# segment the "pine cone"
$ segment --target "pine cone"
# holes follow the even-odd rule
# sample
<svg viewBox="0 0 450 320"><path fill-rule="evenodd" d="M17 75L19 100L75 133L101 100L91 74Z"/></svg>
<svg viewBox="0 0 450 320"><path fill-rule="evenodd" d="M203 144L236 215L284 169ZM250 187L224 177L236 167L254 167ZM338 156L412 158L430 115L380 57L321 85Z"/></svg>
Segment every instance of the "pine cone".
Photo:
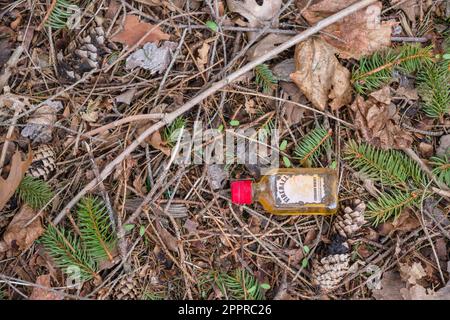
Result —
<svg viewBox="0 0 450 320"><path fill-rule="evenodd" d="M346 207L344 210L344 214L337 216L333 226L334 231L338 233L344 238L348 238L352 237L354 233L358 231L366 222L365 217L364 219L364 214L366 207L365 203L358 199L354 201L353 209L350 207Z"/></svg>
<svg viewBox="0 0 450 320"><path fill-rule="evenodd" d="M57 119L57 112L63 108L62 103L58 101L53 101L47 100L43 105L36 109L32 115L29 118L25 127L22 129L21 134L23 137L27 137L31 139L35 143L49 143L52 139L53 126Z"/></svg>
<svg viewBox="0 0 450 320"><path fill-rule="evenodd" d="M119 282L115 287L113 292L112 297L115 300L136 300L140 298L139 295L139 284L136 278L132 275L128 275L128 276L122 278Z"/></svg>
<svg viewBox="0 0 450 320"><path fill-rule="evenodd" d="M320 288L326 291L332 290L339 285L347 273L349 268L350 256L349 254L336 254L332 255L329 255L319 260L313 261L312 268L312 272L313 284L320 286Z"/></svg>
<svg viewBox="0 0 450 320"><path fill-rule="evenodd" d="M34 150L33 158L32 162L28 170L27 174L33 177L37 178L41 178L47 180L51 174L56 168L56 155L52 146L48 145L41 145L35 152Z"/></svg>
<svg viewBox="0 0 450 320"><path fill-rule="evenodd" d="M112 51L106 46L105 32L102 26L96 26L95 23L92 27L87 29L82 36L71 42L66 49L66 55L64 55L62 51L58 52L57 57L59 70L62 76L72 81L81 79L86 72L99 68L103 58L107 54Z"/></svg>

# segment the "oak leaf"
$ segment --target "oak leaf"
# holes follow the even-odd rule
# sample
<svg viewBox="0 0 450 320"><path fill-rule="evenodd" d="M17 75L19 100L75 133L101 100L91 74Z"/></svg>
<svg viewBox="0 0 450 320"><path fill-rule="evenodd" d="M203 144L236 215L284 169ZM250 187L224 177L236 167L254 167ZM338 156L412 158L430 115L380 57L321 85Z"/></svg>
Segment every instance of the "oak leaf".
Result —
<svg viewBox="0 0 450 320"><path fill-rule="evenodd" d="M8 226L3 236L3 241L7 249L23 251L27 249L32 245L35 240L41 236L44 231L40 218L35 218L38 212L26 205L23 205L21 209L14 217Z"/></svg>
<svg viewBox="0 0 450 320"><path fill-rule="evenodd" d="M398 125L399 119L397 114L395 105L391 104L389 87L385 87L371 94L367 100L360 96L357 97L350 108L355 114L355 125L360 132L363 138L369 143L377 147L384 149L388 149L393 148L398 149L407 148L411 146L413 140L412 136Z"/></svg>
<svg viewBox="0 0 450 320"><path fill-rule="evenodd" d="M0 211L12 196L19 185L27 170L32 161L32 152L29 153L27 159L23 160L22 159L20 150L16 150L11 159L10 171L6 179L0 176Z"/></svg>
<svg viewBox="0 0 450 320"><path fill-rule="evenodd" d="M340 57L345 59L352 58L358 59L363 56L383 48L391 45L390 39L392 28L397 22L392 21L385 21L381 22L380 16L382 6L382 2L377 2L352 14L324 29L320 37L339 51ZM301 15L311 24L315 24L323 19L332 15L358 1L359 0L320 0L306 8Z"/></svg>
<svg viewBox="0 0 450 320"><path fill-rule="evenodd" d="M145 22L140 22L138 16L132 15L127 15L125 19L123 30L117 34L110 40L121 43L130 47L135 46L139 41L142 45L149 42L156 42L162 40L167 40L171 37L162 31L159 27Z"/></svg>
<svg viewBox="0 0 450 320"><path fill-rule="evenodd" d="M252 28L264 26L272 20L278 12L282 4L282 0L263 0L260 5L256 0L227 0L227 4L228 8L231 12L235 12L240 14L247 19L248 23L247 24L248 27ZM255 32L249 32L248 35L251 41L255 36Z"/></svg>
<svg viewBox="0 0 450 320"><path fill-rule="evenodd" d="M320 39L309 39L297 45L295 53L296 72L291 74L291 78L294 82L313 105L320 110L325 110L330 99L330 105L331 109L336 110L345 105L351 102L351 97L350 73L345 67L341 66L334 54L333 48Z"/></svg>

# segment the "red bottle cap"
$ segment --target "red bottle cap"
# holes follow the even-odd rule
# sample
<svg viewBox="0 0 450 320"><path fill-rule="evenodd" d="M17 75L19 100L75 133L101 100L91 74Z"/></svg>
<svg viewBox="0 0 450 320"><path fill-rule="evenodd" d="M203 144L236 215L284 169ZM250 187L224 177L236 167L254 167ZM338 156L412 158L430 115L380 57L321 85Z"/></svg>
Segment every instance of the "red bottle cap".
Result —
<svg viewBox="0 0 450 320"><path fill-rule="evenodd" d="M235 181L231 182L231 199L234 204L251 204L252 202L252 181L250 180L242 180L240 181Z"/></svg>

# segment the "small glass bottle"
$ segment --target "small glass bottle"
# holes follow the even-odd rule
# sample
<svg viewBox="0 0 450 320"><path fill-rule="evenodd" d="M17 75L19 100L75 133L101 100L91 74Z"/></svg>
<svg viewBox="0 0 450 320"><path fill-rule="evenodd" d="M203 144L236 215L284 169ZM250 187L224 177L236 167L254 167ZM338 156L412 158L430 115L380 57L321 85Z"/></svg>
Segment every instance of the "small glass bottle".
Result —
<svg viewBox="0 0 450 320"><path fill-rule="evenodd" d="M267 211L273 214L282 215L327 215L336 213L338 201L338 178L336 170L325 168L283 168L279 169L272 169L257 182L253 182L250 180L231 181L231 194L232 202L236 204L250 204L254 201L258 201L263 207Z"/></svg>

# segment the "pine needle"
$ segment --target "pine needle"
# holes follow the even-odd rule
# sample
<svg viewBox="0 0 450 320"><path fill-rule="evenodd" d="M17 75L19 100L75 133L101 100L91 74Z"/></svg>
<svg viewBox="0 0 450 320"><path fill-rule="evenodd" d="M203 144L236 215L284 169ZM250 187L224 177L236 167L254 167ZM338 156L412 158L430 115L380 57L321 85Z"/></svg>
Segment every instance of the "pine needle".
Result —
<svg viewBox="0 0 450 320"><path fill-rule="evenodd" d="M40 209L44 207L53 197L53 193L51 189L48 184L44 181L30 176L25 176L22 180L16 191L20 199L34 209Z"/></svg>
<svg viewBox="0 0 450 320"><path fill-rule="evenodd" d="M427 178L418 165L401 152L394 150L385 151L371 146L364 143L359 145L352 140L348 142L344 151L344 160L348 161L351 167L358 171L365 176L373 181L378 182L386 186L400 187L406 189L410 179L420 186L426 184Z"/></svg>
<svg viewBox="0 0 450 320"><path fill-rule="evenodd" d="M220 273L216 275L214 280L216 284L223 293L228 299L239 300L260 300L264 299L264 295L263 290L260 283L254 276L244 269L236 269L231 275L224 273Z"/></svg>
<svg viewBox="0 0 450 320"><path fill-rule="evenodd" d="M391 193L384 193L378 198L376 202L369 202L367 208L366 214L369 219L372 220L375 226L388 220L391 218L397 218L404 209L411 206L416 203L418 199L420 199L418 192L409 192L391 191Z"/></svg>
<svg viewBox="0 0 450 320"><path fill-rule="evenodd" d="M269 93L278 82L276 78L267 64L262 64L255 67L255 80L256 84L260 87L262 87L264 93Z"/></svg>
<svg viewBox="0 0 450 320"><path fill-rule="evenodd" d="M431 157L430 162L433 167L433 173L439 181L443 182L444 183L448 186L450 187L450 156L442 156L440 157Z"/></svg>
<svg viewBox="0 0 450 320"><path fill-rule="evenodd" d="M322 153L331 148L331 143L332 129L328 130L318 126L306 135L298 144L298 145L294 151L295 158L299 160L300 165L305 165L310 166L312 162L318 162L318 158Z"/></svg>
<svg viewBox="0 0 450 320"><path fill-rule="evenodd" d="M392 81L394 68L408 74L416 72L422 67L433 62L432 47L430 46L423 48L418 45L412 45L408 44L394 49L390 49L378 52L366 57L361 58L359 62L359 66L353 70L352 79L355 89L360 94L366 94L378 89Z"/></svg>
<svg viewBox="0 0 450 320"><path fill-rule="evenodd" d="M53 0L48 12L40 26L39 25L38 30L42 29L43 25L50 27L57 30L65 28L68 20L75 12L79 8L71 2L66 0Z"/></svg>
<svg viewBox="0 0 450 320"><path fill-rule="evenodd" d="M78 207L78 216L81 235L83 241L90 256L98 262L106 260L112 261L114 256L113 252L117 243L115 235L112 231L112 225L108 214L108 210L102 201L94 197L89 196L82 199Z"/></svg>
<svg viewBox="0 0 450 320"><path fill-rule="evenodd" d="M417 79L419 84L418 89L420 95L423 101L422 107L426 115L432 118L441 118L450 112L450 78L449 63L445 61L426 66L418 75Z"/></svg>
<svg viewBox="0 0 450 320"><path fill-rule="evenodd" d="M42 237L41 237L40 241L43 245L58 267L62 269L66 273L72 275L78 273L79 279L81 281L87 281L97 276L97 265L90 257L78 238L62 228L56 227L50 224Z"/></svg>

